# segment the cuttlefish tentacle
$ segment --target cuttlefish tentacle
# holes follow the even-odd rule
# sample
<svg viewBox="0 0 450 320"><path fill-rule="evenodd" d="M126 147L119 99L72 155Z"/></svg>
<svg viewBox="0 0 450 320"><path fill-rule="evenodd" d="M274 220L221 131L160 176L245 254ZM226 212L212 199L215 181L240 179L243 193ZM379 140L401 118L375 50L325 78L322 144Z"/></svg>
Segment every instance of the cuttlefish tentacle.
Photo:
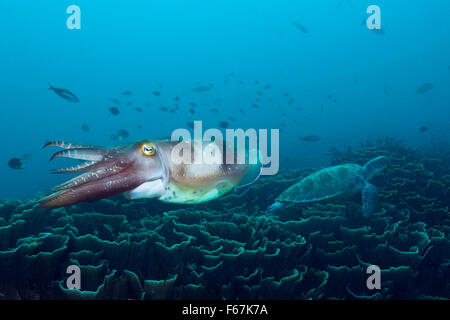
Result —
<svg viewBox="0 0 450 320"><path fill-rule="evenodd" d="M59 190L48 196L38 201L41 208L53 208L75 204L81 202L98 200L106 197L110 197L127 191L135 188L145 181L136 178L127 171L124 171L116 175L114 179L104 178L91 183L82 184L76 187Z"/></svg>
<svg viewBox="0 0 450 320"><path fill-rule="evenodd" d="M105 151L100 149L94 148L70 148L72 149L67 149L56 152L50 159L50 161L58 157L72 158L74 159L92 161L99 161L105 158Z"/></svg>
<svg viewBox="0 0 450 320"><path fill-rule="evenodd" d="M56 146L66 149L56 153L52 158L65 157L87 161L79 166L53 170L60 173L82 173L77 176L53 188L51 194L37 201L40 208L55 208L75 204L79 202L96 200L124 193L131 199L148 198L156 197L162 201L176 203L198 203L214 199L240 185L251 170L251 165L178 163L172 159L172 151L179 142L159 141L155 142L143 141L112 148L102 148L55 141L47 143L46 146Z"/></svg>
<svg viewBox="0 0 450 320"><path fill-rule="evenodd" d="M78 173L89 170L98 162L93 161L89 161L80 165L72 167L64 168L51 169L51 172L54 173Z"/></svg>
<svg viewBox="0 0 450 320"><path fill-rule="evenodd" d="M49 146L55 146L67 149L78 148L97 148L94 146L70 143L62 141L49 141L42 147L43 149Z"/></svg>

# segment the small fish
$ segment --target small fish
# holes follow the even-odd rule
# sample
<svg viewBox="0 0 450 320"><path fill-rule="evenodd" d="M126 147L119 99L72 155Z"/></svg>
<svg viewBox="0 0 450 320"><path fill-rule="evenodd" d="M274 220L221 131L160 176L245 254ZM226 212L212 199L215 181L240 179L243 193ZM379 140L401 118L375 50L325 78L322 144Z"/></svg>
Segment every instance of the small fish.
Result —
<svg viewBox="0 0 450 320"><path fill-rule="evenodd" d="M257 109L258 107L259 109L259 105L255 103L251 105L252 107Z"/></svg>
<svg viewBox="0 0 450 320"><path fill-rule="evenodd" d="M73 93L68 90L61 88L57 88L53 87L50 83L48 83L49 87L48 90L50 90L54 92L60 97L63 99L73 103L77 103L79 102L79 98Z"/></svg>
<svg viewBox="0 0 450 320"><path fill-rule="evenodd" d="M26 153L22 155L22 159L25 161L30 160L32 157L32 155L28 153Z"/></svg>
<svg viewBox="0 0 450 320"><path fill-rule="evenodd" d="M18 170L23 169L24 169L24 164L22 160L23 159L17 158L11 158L8 163L8 166L12 169Z"/></svg>
<svg viewBox="0 0 450 320"><path fill-rule="evenodd" d="M128 96L132 96L132 92L130 91L125 91L121 93L123 94L121 95Z"/></svg>
<svg viewBox="0 0 450 320"><path fill-rule="evenodd" d="M211 108L210 111L214 113L218 113L220 111L216 108Z"/></svg>
<svg viewBox="0 0 450 320"><path fill-rule="evenodd" d="M117 134L114 134L110 136L110 139L115 141L119 141L127 138L129 135L128 131L124 130L125 129L120 129Z"/></svg>
<svg viewBox="0 0 450 320"><path fill-rule="evenodd" d="M142 108L138 107L134 109L138 112L142 112L144 110Z"/></svg>
<svg viewBox="0 0 450 320"><path fill-rule="evenodd" d="M189 111L192 115L193 114L195 113L195 109L191 108L190 107Z"/></svg>
<svg viewBox="0 0 450 320"><path fill-rule="evenodd" d="M300 140L308 142L316 142L322 140L322 138L318 136L312 135L307 136L299 137Z"/></svg>
<svg viewBox="0 0 450 320"><path fill-rule="evenodd" d="M180 100L179 96L177 96L173 99L176 101L179 101Z"/></svg>
<svg viewBox="0 0 450 320"><path fill-rule="evenodd" d="M120 113L119 109L116 107L111 107L108 109L111 114L115 115L119 115Z"/></svg>
<svg viewBox="0 0 450 320"><path fill-rule="evenodd" d="M188 122L186 123L188 127L193 129L194 127L194 122L192 121L190 122Z"/></svg>
<svg viewBox="0 0 450 320"><path fill-rule="evenodd" d="M120 101L118 99L112 98L111 101L117 105L120 105Z"/></svg>
<svg viewBox="0 0 450 320"><path fill-rule="evenodd" d="M419 129L420 132L423 133L427 132L428 130L429 129L425 126L421 126Z"/></svg>
<svg viewBox="0 0 450 320"><path fill-rule="evenodd" d="M164 112L167 112L168 110L168 108L166 107L160 107L160 110Z"/></svg>
<svg viewBox="0 0 450 320"><path fill-rule="evenodd" d="M193 92L206 92L211 90L212 88L212 86L197 86L192 89Z"/></svg>
<svg viewBox="0 0 450 320"><path fill-rule="evenodd" d="M81 128L82 130L82 131L86 132L90 131L90 127L86 124L83 124Z"/></svg>
<svg viewBox="0 0 450 320"><path fill-rule="evenodd" d="M162 94L158 91L155 91L151 93L156 96L160 96Z"/></svg>
<svg viewBox="0 0 450 320"><path fill-rule="evenodd" d="M219 125L220 127L225 129L228 128L229 125L227 121L223 121L219 122Z"/></svg>
<svg viewBox="0 0 450 320"><path fill-rule="evenodd" d="M124 130L125 129L120 129L118 133L118 136L119 140L125 139L125 138L129 137L129 135L128 131Z"/></svg>
<svg viewBox="0 0 450 320"><path fill-rule="evenodd" d="M268 84L267 84L262 88L265 89L269 89L272 87Z"/></svg>
<svg viewBox="0 0 450 320"><path fill-rule="evenodd" d="M425 83L423 84L419 87L417 88L415 92L419 94L425 93L429 91L434 87L433 84L429 83Z"/></svg>
<svg viewBox="0 0 450 320"><path fill-rule="evenodd" d="M190 104L192 107L196 107L198 105L196 103L192 102Z"/></svg>
<svg viewBox="0 0 450 320"><path fill-rule="evenodd" d="M188 264L186 265L189 270L194 271L198 268L197 267L195 263L191 263L193 264Z"/></svg>
<svg viewBox="0 0 450 320"><path fill-rule="evenodd" d="M129 102L128 101L127 106L132 106L133 104L133 102Z"/></svg>
<svg viewBox="0 0 450 320"><path fill-rule="evenodd" d="M293 23L296 28L302 32L306 34L307 33L309 32L307 28L303 25L301 23L297 22L294 21Z"/></svg>
<svg viewBox="0 0 450 320"><path fill-rule="evenodd" d="M377 29L375 28L371 30L373 31L373 32L378 35L385 35L386 33L384 28Z"/></svg>

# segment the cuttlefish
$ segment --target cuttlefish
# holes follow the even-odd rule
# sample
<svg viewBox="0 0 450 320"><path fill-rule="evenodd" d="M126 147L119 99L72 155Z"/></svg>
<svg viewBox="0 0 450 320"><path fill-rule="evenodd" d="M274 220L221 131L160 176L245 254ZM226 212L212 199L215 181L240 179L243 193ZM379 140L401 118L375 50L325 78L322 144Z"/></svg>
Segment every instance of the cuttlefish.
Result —
<svg viewBox="0 0 450 320"><path fill-rule="evenodd" d="M37 201L37 205L42 208L56 208L75 204L80 202L93 201L123 193L128 199L157 198L163 202L195 204L215 199L234 189L251 183L259 177L261 168L260 164L229 164L225 161L226 147L225 152L214 142L200 144L200 148L191 148L192 154L180 160L180 142L166 141L142 141L110 148L81 145L63 142L54 141L46 143L44 147L53 146L64 148L52 156L50 160L61 157L83 160L82 164L70 168L53 169L53 173L82 173L74 178L53 188L51 194ZM199 152L213 154L216 161L196 160Z"/></svg>

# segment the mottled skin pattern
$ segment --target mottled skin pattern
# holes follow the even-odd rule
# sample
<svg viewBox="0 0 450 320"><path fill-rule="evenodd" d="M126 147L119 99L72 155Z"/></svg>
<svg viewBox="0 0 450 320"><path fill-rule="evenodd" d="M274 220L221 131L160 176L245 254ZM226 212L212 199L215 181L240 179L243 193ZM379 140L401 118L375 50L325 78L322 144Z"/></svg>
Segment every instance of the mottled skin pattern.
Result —
<svg viewBox="0 0 450 320"><path fill-rule="evenodd" d="M361 178L362 174L362 167L356 164L347 164L337 166L329 167L313 173L292 186L283 192L276 200L282 202L287 201L297 203L302 203L318 201L329 199L354 193L361 189L364 185L364 179Z"/></svg>
<svg viewBox="0 0 450 320"><path fill-rule="evenodd" d="M172 142L159 143L159 146L167 157L167 161L169 172L169 180L167 186L167 192L158 199L165 202L182 203L198 203L214 199L228 192L238 185L242 178L249 172L250 166L246 165L235 165L225 164L224 156L222 159L223 164L212 165L212 164L194 164L194 154L192 153L191 164L175 164L171 159L170 155L173 147L176 143ZM209 197L213 197L210 199L205 199ZM214 193L217 189L217 194Z"/></svg>
<svg viewBox="0 0 450 320"><path fill-rule="evenodd" d="M38 203L41 208L54 208L70 205L84 201L92 201L123 193L131 199L148 198L157 198L164 202L183 203L198 203L214 199L241 185L247 176L254 176L251 180L256 180L259 176L259 166L243 164L224 164L225 153L218 153L222 163L213 164L205 163L195 163L193 153L191 161L177 163L173 161L172 151L179 142L159 141L143 141L112 148L103 148L92 146L85 146L62 142L49 142L43 147L56 146L66 149L53 154L51 160L57 157L66 157L87 161L79 166L54 170L55 173L82 173L82 174L60 185L53 188L53 193L39 200ZM208 145L204 143L203 148Z"/></svg>

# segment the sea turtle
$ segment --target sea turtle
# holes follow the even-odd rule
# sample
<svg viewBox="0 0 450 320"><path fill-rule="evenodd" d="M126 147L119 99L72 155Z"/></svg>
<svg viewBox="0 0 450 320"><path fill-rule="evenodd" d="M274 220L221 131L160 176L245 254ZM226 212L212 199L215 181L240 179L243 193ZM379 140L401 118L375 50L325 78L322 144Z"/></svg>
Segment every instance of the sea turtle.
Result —
<svg viewBox="0 0 450 320"><path fill-rule="evenodd" d="M370 217L373 213L376 207L377 193L376 187L368 182L378 173L382 171L389 163L389 158L385 156L379 156L369 161L363 166L352 163L343 164L330 167L314 172L293 185L276 198L276 202L267 209L270 212L277 210L288 205L330 200L336 198L345 198L362 190L362 215L366 218Z"/></svg>

